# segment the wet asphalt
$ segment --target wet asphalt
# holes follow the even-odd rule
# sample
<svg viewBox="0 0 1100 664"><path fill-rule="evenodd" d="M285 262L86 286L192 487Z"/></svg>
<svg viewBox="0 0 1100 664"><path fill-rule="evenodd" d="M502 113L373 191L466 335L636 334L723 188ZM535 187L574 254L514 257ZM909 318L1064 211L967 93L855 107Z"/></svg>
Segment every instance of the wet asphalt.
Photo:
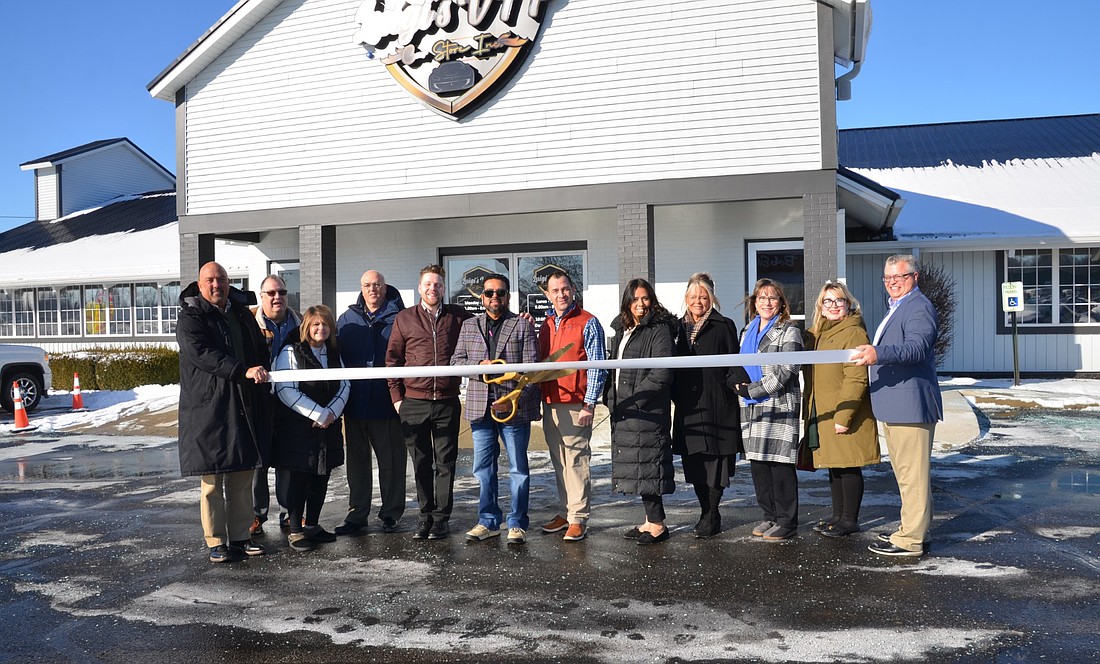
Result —
<svg viewBox="0 0 1100 664"><path fill-rule="evenodd" d="M415 519L412 499L398 534L383 534L378 527L303 555L287 549L284 535L269 524L263 539L270 554L227 566L208 563L198 523L198 479L179 477L174 440L56 433L8 434L0 439L0 634L0 662L638 662L739 661L977 662L1100 662L1100 415L1032 410L981 415L981 441L937 452L933 465L935 516L929 553L922 559L883 559L866 551L875 534L895 527L899 502L888 464L868 468L862 532L840 541L817 536L809 527L830 512L825 472L799 473L802 527L795 539L771 545L749 535L759 518L746 466L740 465L723 505L723 534L701 541L690 534L699 512L691 488L682 485L666 502L673 538L644 548L620 536L643 518L638 498L610 494L608 456L597 453L591 536L574 544L532 529L526 546L507 546L501 538L467 545L462 533L476 522L476 491L467 450L460 457L452 537L442 541L412 541ZM532 523L552 517L553 475L544 452L533 453ZM335 474L321 522L330 529L339 523L347 497L342 472Z"/></svg>

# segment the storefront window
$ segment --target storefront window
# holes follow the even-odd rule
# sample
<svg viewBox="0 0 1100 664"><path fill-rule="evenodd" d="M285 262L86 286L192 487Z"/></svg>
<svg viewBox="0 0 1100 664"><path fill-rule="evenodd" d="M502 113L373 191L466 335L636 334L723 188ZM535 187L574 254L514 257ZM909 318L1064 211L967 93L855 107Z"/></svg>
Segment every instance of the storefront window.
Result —
<svg viewBox="0 0 1100 664"><path fill-rule="evenodd" d="M0 337L26 338L34 336L35 332L34 305L35 301L35 289L0 289Z"/></svg>
<svg viewBox="0 0 1100 664"><path fill-rule="evenodd" d="M81 292L81 286L70 286L59 289L59 308L62 336L81 336L83 314Z"/></svg>
<svg viewBox="0 0 1100 664"><path fill-rule="evenodd" d="M1100 247L1076 247L1063 249L1024 249L1005 252L1004 281L1023 282L1025 310L1017 314L1017 323L1022 326L1075 325L1100 325ZM1010 314L1005 314L1005 325L1010 324Z"/></svg>
<svg viewBox="0 0 1100 664"><path fill-rule="evenodd" d="M747 290L751 290L758 279L767 278L780 282L790 305L792 318L800 320L805 320L805 297L804 250L802 241L780 241L778 242L753 242L748 245L748 263L749 269Z"/></svg>

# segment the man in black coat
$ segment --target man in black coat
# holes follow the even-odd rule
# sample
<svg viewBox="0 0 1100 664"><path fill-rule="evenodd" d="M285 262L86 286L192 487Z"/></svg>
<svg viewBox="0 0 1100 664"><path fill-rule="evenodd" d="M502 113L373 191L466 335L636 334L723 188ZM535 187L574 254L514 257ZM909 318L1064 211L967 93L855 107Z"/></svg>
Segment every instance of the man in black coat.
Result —
<svg viewBox="0 0 1100 664"><path fill-rule="evenodd" d="M267 387L269 360L266 345L242 292L230 287L225 269L213 261L202 266L197 283L193 282L179 294L180 311L176 331L180 352L179 453L182 475L201 477L200 516L211 563L219 563L242 559L247 555L262 555L266 551L250 539L249 528L253 519L252 482L253 470L266 465L270 447L270 395Z"/></svg>

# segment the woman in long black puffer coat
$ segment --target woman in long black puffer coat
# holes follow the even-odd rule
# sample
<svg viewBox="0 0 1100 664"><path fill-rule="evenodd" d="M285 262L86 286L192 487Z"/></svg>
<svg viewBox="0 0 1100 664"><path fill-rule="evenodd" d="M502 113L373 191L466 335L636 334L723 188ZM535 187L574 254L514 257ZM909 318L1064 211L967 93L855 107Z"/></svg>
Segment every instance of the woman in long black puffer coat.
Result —
<svg viewBox="0 0 1100 664"><path fill-rule="evenodd" d="M641 496L647 519L644 523L627 531L624 535L642 545L663 542L669 538L669 530L664 524L665 515L662 495L673 493L675 486L670 433L672 369L623 369L613 371L607 383L607 403L611 413L612 467L613 491ZM658 302L653 288L645 279L634 279L627 286L623 295L620 316L611 324L616 333L611 347L613 357L623 359L668 357L673 355L676 320Z"/></svg>
<svg viewBox="0 0 1100 664"><path fill-rule="evenodd" d="M685 481L693 486L701 507L700 519L693 530L696 538L713 537L721 532L720 501L734 474L737 453L743 451L739 411L740 405L732 386L749 380L742 367L714 367L675 370L673 397L676 406L673 427L673 453L681 456ZM685 311L677 341L677 354L683 356L718 355L739 353L738 331L733 321L718 312L719 304L711 277L704 272L691 275L685 295Z"/></svg>
<svg viewBox="0 0 1100 664"><path fill-rule="evenodd" d="M284 382L276 384L276 394L282 406L276 409L273 445L273 466L286 473L286 496L290 531L287 542L295 551L310 551L319 543L335 541L336 536L319 525L319 515L324 502L332 469L344 464L342 424L341 417L351 389L347 380L321 381ZM299 337L302 341L285 345L275 360L275 370L338 368L342 366L336 342L336 324L331 309L323 305L309 307L302 317Z"/></svg>

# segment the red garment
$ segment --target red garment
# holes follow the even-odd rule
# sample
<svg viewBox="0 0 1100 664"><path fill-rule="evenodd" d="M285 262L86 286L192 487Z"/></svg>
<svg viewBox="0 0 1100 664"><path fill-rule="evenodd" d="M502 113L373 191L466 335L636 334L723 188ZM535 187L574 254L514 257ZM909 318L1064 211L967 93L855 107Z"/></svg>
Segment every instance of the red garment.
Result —
<svg viewBox="0 0 1100 664"><path fill-rule="evenodd" d="M551 312L539 332L539 356L544 359L554 352L572 343L573 347L557 361L584 361L589 359L584 346L584 328L593 315L576 306L560 318L559 324L555 327L555 316ZM540 383L544 403L583 403L587 385L587 371L581 370L561 379Z"/></svg>

